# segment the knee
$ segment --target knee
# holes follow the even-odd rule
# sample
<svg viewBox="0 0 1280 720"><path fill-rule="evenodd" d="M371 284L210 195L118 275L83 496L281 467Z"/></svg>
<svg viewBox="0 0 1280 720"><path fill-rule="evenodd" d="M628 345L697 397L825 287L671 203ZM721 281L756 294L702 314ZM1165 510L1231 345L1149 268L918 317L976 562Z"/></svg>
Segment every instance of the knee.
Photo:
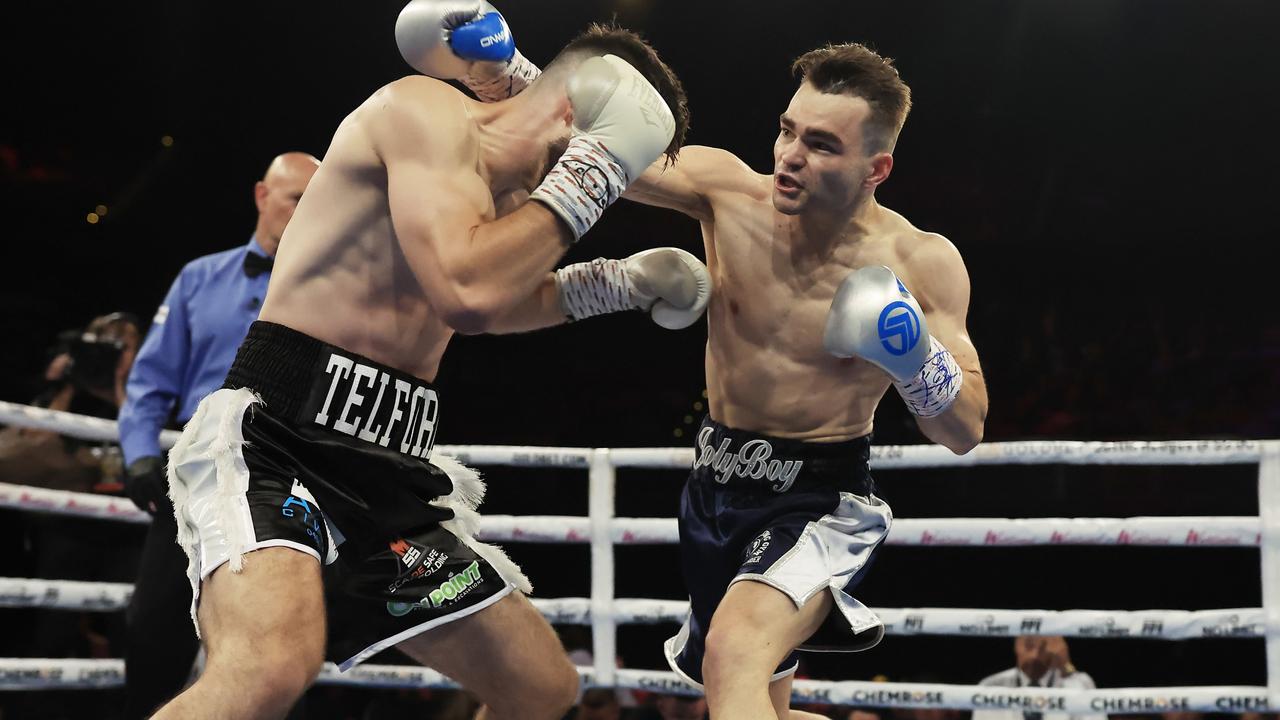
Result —
<svg viewBox="0 0 1280 720"><path fill-rule="evenodd" d="M253 705L265 713L263 717L283 716L302 696L318 675L320 668L319 664L313 665L291 664L277 664L269 669L257 667L257 673L251 681L243 684L239 690L251 696Z"/></svg>
<svg viewBox="0 0 1280 720"><path fill-rule="evenodd" d="M324 666L324 656L304 657L297 655L282 655L260 665L259 672L265 684L281 697L300 698L315 681L316 677Z"/></svg>
<svg viewBox="0 0 1280 720"><path fill-rule="evenodd" d="M257 708L263 717L282 716L297 702L318 676L323 666L323 653L295 648L287 651L283 649L259 649L246 657L234 658L225 656L217 659L211 656L206 676L225 678L230 690L237 694L246 707Z"/></svg>
<svg viewBox="0 0 1280 720"><path fill-rule="evenodd" d="M562 717L570 710L577 700L580 684L580 678L574 665L566 659L563 663L559 663L560 669L550 673L546 689L541 700L552 716L557 718Z"/></svg>
<svg viewBox="0 0 1280 720"><path fill-rule="evenodd" d="M761 670L771 673L775 664L770 662L767 649L754 634L742 632L731 623L713 623L705 638L702 668L704 680L708 686L718 686L728 677Z"/></svg>

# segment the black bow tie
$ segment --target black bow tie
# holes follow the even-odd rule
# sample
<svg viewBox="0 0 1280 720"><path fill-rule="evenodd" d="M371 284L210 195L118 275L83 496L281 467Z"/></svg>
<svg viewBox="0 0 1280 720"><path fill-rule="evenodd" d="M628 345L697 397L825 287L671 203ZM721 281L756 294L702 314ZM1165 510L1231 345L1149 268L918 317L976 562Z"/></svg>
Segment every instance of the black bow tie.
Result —
<svg viewBox="0 0 1280 720"><path fill-rule="evenodd" d="M265 273L270 273L273 267L273 258L264 256L251 252L246 252L243 268L246 276L250 278L255 278Z"/></svg>

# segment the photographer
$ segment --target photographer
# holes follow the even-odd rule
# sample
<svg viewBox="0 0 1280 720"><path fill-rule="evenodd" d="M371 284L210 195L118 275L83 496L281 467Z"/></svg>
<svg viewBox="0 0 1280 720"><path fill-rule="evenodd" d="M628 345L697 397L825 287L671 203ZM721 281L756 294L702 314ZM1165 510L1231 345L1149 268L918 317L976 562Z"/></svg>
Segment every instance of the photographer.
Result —
<svg viewBox="0 0 1280 720"><path fill-rule="evenodd" d="M124 312L97 317L85 329L61 333L43 377L48 387L31 403L39 407L114 420L125 395L124 387L141 338L137 319ZM59 515L27 513L18 518L26 551L20 570L24 575L51 580L126 582L132 578L144 529L134 524ZM117 444L82 440L50 431L11 427L0 431L0 481L71 491L119 493L123 468ZM30 621L17 625L28 634L12 643L30 657L110 657L117 654L124 634L123 616L118 613L70 613L60 610L35 610ZM15 717L40 718L87 717L100 708L100 701L78 690L59 692L33 693L11 699Z"/></svg>
<svg viewBox="0 0 1280 720"><path fill-rule="evenodd" d="M49 387L32 401L35 406L114 420L125 397L125 384L138 348L140 335L138 320L128 313L114 313L96 318L84 329L64 332L51 352L52 358L44 374ZM80 492L114 492L121 487L120 453L116 444L96 443L62 436L55 432L27 428L9 427L0 432L0 477L6 482Z"/></svg>

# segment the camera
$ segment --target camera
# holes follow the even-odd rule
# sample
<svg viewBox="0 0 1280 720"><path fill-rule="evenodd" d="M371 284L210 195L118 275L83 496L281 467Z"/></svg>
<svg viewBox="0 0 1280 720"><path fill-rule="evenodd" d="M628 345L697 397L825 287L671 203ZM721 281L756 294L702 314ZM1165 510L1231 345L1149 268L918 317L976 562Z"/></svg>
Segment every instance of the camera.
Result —
<svg viewBox="0 0 1280 720"><path fill-rule="evenodd" d="M66 375L73 384L84 390L113 388L118 362L124 349L122 340L103 338L91 333L84 333L69 341L67 348L71 361Z"/></svg>

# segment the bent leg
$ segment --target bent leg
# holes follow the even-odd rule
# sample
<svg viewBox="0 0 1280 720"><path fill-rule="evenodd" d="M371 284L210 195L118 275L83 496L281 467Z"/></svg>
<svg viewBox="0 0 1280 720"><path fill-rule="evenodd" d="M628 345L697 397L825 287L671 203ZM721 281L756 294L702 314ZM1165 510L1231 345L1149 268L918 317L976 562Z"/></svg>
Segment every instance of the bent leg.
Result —
<svg viewBox="0 0 1280 720"><path fill-rule="evenodd" d="M324 659L325 619L319 562L310 555L285 547L269 547L246 554L242 572L235 573L225 564L213 572L201 585L199 620L207 652L207 662L202 677L153 716L158 719L196 720L217 718L276 719L284 717L320 671Z"/></svg>
<svg viewBox="0 0 1280 720"><path fill-rule="evenodd" d="M771 693L771 679L778 665L821 626L832 605L830 593L821 592L798 609L787 595L764 583L748 580L732 584L714 614L706 641L706 650L702 669L706 694L712 720L773 720L787 717L790 685L789 677L785 683L786 695L775 689Z"/></svg>
<svg viewBox="0 0 1280 720"><path fill-rule="evenodd" d="M512 592L487 608L406 640L396 646L415 660L447 675L478 696L487 707L479 717L488 719L559 720L574 703L579 683L577 673L550 625L520 592Z"/></svg>

